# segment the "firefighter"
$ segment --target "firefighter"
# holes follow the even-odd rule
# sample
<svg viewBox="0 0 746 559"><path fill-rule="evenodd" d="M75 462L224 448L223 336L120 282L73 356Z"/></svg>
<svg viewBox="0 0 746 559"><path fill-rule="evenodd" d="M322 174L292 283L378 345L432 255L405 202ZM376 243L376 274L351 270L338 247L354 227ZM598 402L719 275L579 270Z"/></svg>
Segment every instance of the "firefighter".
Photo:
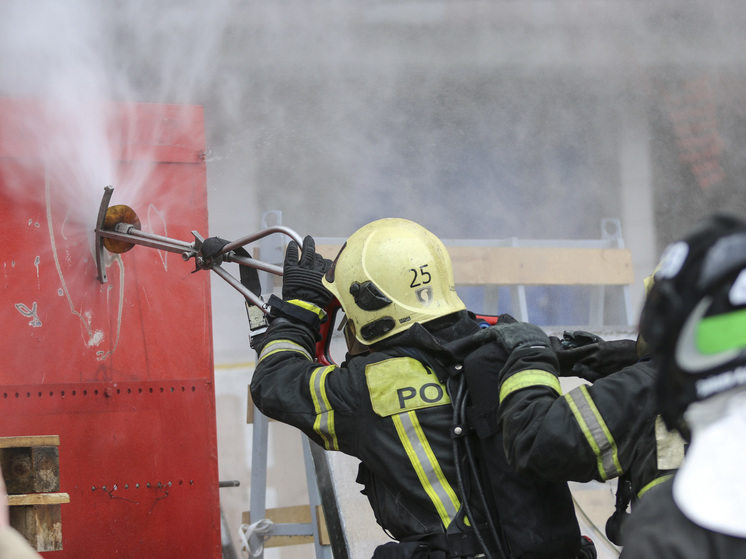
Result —
<svg viewBox="0 0 746 559"><path fill-rule="evenodd" d="M690 442L684 462L674 477L643 501L633 513L627 526L628 542L621 555L626 559L655 558L700 559L746 557L746 492L743 478L744 446L746 425L746 221L728 214L716 214L700 223L679 241L670 245L664 253L654 286L645 304L639 328L658 365L657 393L663 417L667 424L680 430Z"/></svg>
<svg viewBox="0 0 746 559"><path fill-rule="evenodd" d="M40 559L41 557L28 543L25 538L10 526L8 504L8 499L2 471L0 469L0 558L5 559Z"/></svg>
<svg viewBox="0 0 746 559"><path fill-rule="evenodd" d="M480 336L484 326L465 307L455 290L451 262L443 243L425 228L408 220L390 218L371 222L350 236L333 263L316 254L313 238L305 237L299 261L297 244L289 242L284 263L282 298L271 296L271 322L265 336L254 345L259 354L250 389L254 402L265 415L297 427L325 449L341 451L361 459L358 480L372 507L377 521L395 541L378 547L373 558L444 558L469 557L570 559L585 551L592 558L592 545L581 539L567 484L531 484L504 468L500 488L509 493L496 529L482 501L473 503L464 488L475 486L474 479L464 485L465 463L455 449L454 408L450 374L463 369L463 360L454 361L447 345ZM319 328L332 297L337 297L345 314L345 335L350 351L341 365L322 366L315 359L315 345L319 338ZM491 449L494 456L502 454L501 447Z"/></svg>
<svg viewBox="0 0 746 559"><path fill-rule="evenodd" d="M684 442L677 431L667 429L661 418L655 395L656 371L642 339L605 341L588 332L565 332L563 340L547 336L538 326L522 323L494 326L498 347L487 347L482 351L507 352L511 357L497 374L470 378L475 393L491 390L499 391L499 406L485 414L485 420L502 432L508 463L520 473L548 480L586 482L593 480L604 482L618 478L616 510L606 524L607 537L618 546L623 544L623 525L628 517L627 508L672 475L683 459ZM579 376L592 383L582 384L563 394L559 382L560 376Z"/></svg>
<svg viewBox="0 0 746 559"><path fill-rule="evenodd" d="M671 476L684 458L684 442L677 431L668 429L661 418L655 395L656 371L643 339L606 341L588 332L565 332L563 340L547 336L538 326L523 323L497 325L492 329L499 344L479 349L493 354L482 359L499 363L506 352L510 356L502 369L491 375L466 374L474 395L496 390L499 394L498 406L484 408L479 421L502 433L508 462L521 474L554 481L603 482L618 478L616 510L606 524L607 537L618 546L623 544L623 525L628 516L627 508ZM590 381L563 394L559 380L560 376L578 376Z"/></svg>

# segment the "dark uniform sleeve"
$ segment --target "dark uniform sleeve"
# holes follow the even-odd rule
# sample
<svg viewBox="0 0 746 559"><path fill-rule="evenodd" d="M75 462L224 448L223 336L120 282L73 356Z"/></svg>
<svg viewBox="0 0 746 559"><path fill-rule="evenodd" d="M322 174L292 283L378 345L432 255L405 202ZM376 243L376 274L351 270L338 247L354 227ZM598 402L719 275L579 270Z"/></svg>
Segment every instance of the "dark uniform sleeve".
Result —
<svg viewBox="0 0 746 559"><path fill-rule="evenodd" d="M315 338L309 328L278 317L273 321L259 346L257 363L250 386L252 398L258 409L268 417L295 426L324 448L328 450L339 450L354 454L356 437L342 429L350 429L356 422L338 421L340 415L353 414L359 407L361 394L359 377L336 365L326 366L315 361Z"/></svg>
<svg viewBox="0 0 746 559"><path fill-rule="evenodd" d="M508 461L519 471L556 481L607 481L632 470L634 488L636 492L657 476L656 459L654 378L652 367L644 363L635 364L589 385L583 384L562 395L556 370L548 366L546 360L538 356L533 364L529 354L520 361L509 361L501 372L501 386L498 422L503 431Z"/></svg>

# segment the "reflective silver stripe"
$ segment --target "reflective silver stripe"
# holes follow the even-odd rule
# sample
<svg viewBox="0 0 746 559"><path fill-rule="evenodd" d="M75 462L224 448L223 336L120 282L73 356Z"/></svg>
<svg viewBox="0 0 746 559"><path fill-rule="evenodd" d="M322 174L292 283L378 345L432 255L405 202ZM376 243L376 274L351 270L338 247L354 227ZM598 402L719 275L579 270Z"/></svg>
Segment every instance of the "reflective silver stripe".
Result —
<svg viewBox="0 0 746 559"><path fill-rule="evenodd" d="M309 361L313 361L313 358L307 350L300 345L290 340L275 340L265 345L260 354L258 361L259 363L268 356L283 351L289 351L299 353L305 356Z"/></svg>
<svg viewBox="0 0 746 559"><path fill-rule="evenodd" d="M314 430L324 441L324 445L327 450L339 450L338 440L336 434L334 420L334 411L327 397L325 386L326 377L337 367L332 365L327 367L320 367L315 369L310 378L310 389L316 413L316 418L313 425Z"/></svg>
<svg viewBox="0 0 746 559"><path fill-rule="evenodd" d="M624 470L619 463L616 442L591 397L585 385L581 385L564 395L564 396L574 415L578 424L596 455L599 474L603 480L608 480L623 474Z"/></svg>
<svg viewBox="0 0 746 559"><path fill-rule="evenodd" d="M401 441L424 489L436 508L444 527L448 526L457 513L460 506L459 499L447 480L417 419L416 411L410 411L392 417Z"/></svg>

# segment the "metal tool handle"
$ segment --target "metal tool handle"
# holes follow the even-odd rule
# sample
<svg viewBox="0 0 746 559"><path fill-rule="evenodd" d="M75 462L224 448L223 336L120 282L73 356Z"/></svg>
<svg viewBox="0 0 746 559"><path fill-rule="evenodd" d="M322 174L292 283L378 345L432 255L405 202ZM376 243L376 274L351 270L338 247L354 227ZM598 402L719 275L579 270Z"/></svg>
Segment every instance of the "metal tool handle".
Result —
<svg viewBox="0 0 746 559"><path fill-rule="evenodd" d="M222 262L232 262L279 276L283 275L283 267L263 261L236 254L235 250L273 234L284 234L302 246L302 237L292 229L282 226L272 226L228 243L215 255L208 259L201 256L201 249L204 239L195 231L191 231L196 240L191 243L142 231L128 223L117 223L112 229L105 229L104 224L114 188L107 185L100 205L95 232L96 236L96 259L99 281L105 284L107 280L104 259L105 252L104 239L111 239L135 245L139 245L180 254L185 262L195 257L196 270L212 270L243 295L245 299L262 310L265 314L269 312L267 305L236 278L221 267Z"/></svg>

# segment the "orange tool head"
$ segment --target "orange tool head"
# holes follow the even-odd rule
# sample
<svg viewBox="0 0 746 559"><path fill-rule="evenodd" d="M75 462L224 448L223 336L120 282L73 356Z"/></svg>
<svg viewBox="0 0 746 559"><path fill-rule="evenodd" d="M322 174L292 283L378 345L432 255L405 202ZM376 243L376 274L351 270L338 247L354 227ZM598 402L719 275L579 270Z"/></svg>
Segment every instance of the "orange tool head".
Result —
<svg viewBox="0 0 746 559"><path fill-rule="evenodd" d="M105 230L114 230L118 224L123 223L133 225L135 229L140 230L141 226L140 220L134 210L128 206L124 205L115 205L108 208L105 215L102 228ZM103 245L110 253L123 253L128 251L135 246L134 243L107 238L103 238Z"/></svg>

